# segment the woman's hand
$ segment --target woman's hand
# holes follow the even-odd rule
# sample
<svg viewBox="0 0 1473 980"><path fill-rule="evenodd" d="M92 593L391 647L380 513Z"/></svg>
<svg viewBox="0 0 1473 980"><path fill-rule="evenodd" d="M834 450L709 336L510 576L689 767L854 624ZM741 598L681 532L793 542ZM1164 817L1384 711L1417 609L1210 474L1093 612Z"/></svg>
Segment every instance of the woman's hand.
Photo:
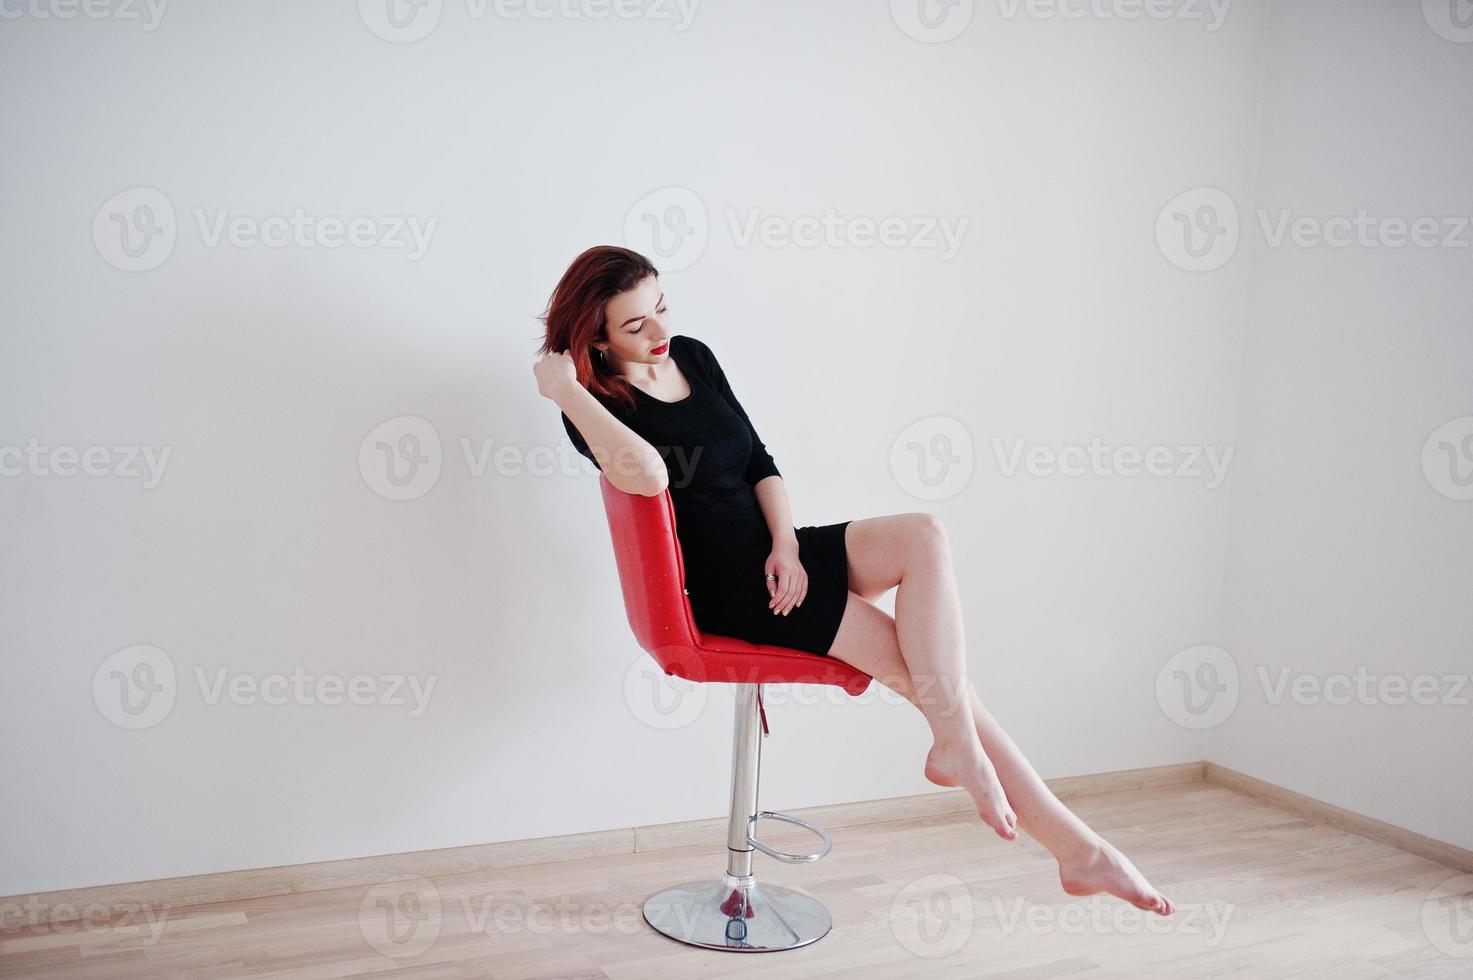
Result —
<svg viewBox="0 0 1473 980"><path fill-rule="evenodd" d="M576 369L570 354L567 351L545 355L533 365L533 371L540 394L555 401L558 395L570 384L577 384Z"/></svg>
<svg viewBox="0 0 1473 980"><path fill-rule="evenodd" d="M768 591L771 597L769 607L776 614L787 615L790 610L800 605L807 592L808 576L800 561L797 543L784 541L775 545L764 566L764 574L775 578L767 578Z"/></svg>

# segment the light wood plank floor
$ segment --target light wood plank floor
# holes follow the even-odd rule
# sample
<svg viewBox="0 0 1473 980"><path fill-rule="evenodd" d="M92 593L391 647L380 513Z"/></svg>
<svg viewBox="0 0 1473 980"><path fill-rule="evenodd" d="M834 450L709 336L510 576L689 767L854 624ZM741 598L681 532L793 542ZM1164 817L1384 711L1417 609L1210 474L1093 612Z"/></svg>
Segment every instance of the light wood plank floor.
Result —
<svg viewBox="0 0 1473 980"><path fill-rule="evenodd" d="M1315 977L1473 977L1473 878L1390 847L1330 828L1220 786L1196 783L1077 799L1070 805L1133 858L1178 903L1178 916L1163 921L1108 899L1071 899L1059 890L1051 859L1031 841L1010 845L963 815L837 829L832 854L814 866L787 866L758 856L761 879L805 890L828 904L836 923L828 937L806 949L770 954L719 953L684 947L648 930L638 912L645 896L667 885L720 875L722 843L296 895L140 913L82 925L0 931L0 976L8 977L576 977L645 980L723 976L884 978Z"/></svg>

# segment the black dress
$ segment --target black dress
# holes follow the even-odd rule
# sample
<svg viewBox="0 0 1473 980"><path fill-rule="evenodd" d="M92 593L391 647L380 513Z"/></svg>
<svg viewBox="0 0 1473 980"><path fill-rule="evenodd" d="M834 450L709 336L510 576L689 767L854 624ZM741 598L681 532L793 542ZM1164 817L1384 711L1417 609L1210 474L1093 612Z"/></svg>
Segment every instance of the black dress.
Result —
<svg viewBox="0 0 1473 980"><path fill-rule="evenodd" d="M689 382L692 394L677 402L666 402L634 387L635 409L603 401L612 414L655 448L666 464L693 616L701 632L827 655L840 625L848 598L848 571L845 531L849 522L795 528L800 560L809 578L803 604L785 615L773 615L763 567L772 549L772 538L753 488L759 480L780 473L734 394L709 346L691 336L672 336L669 353ZM565 412L561 420L576 450L602 468Z"/></svg>

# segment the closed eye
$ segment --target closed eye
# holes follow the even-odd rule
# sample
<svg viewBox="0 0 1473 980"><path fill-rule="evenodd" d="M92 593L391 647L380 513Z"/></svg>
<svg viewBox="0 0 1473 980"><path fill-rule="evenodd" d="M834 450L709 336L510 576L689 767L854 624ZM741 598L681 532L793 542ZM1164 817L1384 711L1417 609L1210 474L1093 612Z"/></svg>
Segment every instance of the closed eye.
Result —
<svg viewBox="0 0 1473 980"><path fill-rule="evenodd" d="M643 329L644 323L643 319L642 319L639 326L630 332L637 334ZM660 313L667 312L668 306L662 306L655 312Z"/></svg>

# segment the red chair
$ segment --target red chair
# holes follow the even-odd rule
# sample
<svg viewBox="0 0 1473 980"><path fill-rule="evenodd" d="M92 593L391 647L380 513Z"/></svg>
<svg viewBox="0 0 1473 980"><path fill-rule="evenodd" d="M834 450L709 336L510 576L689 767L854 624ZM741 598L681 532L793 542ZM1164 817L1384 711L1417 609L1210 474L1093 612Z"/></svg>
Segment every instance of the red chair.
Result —
<svg viewBox="0 0 1473 980"><path fill-rule="evenodd" d="M759 886L752 865L754 849L791 864L821 860L833 845L824 830L791 815L757 810L761 736L768 734L761 685L783 683L833 684L856 696L867 690L872 678L842 662L800 651L702 633L695 624L687 593L673 502L668 490L652 497L624 493L601 474L599 478L628 618L636 639L667 674L693 681L736 684L731 801L728 829L728 866L722 881L694 881L659 892L645 903L644 914L651 927L681 942L718 950L761 951L794 948L815 942L830 931L832 919L826 907L807 895L777 886ZM816 833L823 842L822 850L807 854L783 853L755 838L755 825L764 818L795 824Z"/></svg>

